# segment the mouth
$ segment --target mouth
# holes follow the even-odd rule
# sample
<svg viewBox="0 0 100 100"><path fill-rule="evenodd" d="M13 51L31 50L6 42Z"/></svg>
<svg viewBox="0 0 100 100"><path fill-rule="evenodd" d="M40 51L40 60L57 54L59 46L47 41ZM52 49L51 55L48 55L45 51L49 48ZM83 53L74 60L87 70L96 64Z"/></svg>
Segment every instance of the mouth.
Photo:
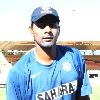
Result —
<svg viewBox="0 0 100 100"><path fill-rule="evenodd" d="M43 40L45 40L47 42L51 41L52 39L53 41L53 37L44 37Z"/></svg>

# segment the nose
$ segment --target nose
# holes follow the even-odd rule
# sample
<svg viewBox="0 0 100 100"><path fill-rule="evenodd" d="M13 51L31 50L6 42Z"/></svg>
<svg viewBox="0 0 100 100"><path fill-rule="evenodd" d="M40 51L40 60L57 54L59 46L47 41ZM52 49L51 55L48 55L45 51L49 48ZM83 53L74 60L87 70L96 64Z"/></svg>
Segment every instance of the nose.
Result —
<svg viewBox="0 0 100 100"><path fill-rule="evenodd" d="M47 26L43 29L45 29L45 32L51 32L51 30L50 26Z"/></svg>

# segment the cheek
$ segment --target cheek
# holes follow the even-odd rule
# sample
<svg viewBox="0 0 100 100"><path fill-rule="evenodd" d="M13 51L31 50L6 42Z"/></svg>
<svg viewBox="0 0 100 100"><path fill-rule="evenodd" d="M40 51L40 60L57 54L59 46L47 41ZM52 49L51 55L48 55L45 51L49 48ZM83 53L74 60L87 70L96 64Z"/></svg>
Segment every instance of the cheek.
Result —
<svg viewBox="0 0 100 100"><path fill-rule="evenodd" d="M34 38L35 40L39 39L39 36L36 34L34 34Z"/></svg>
<svg viewBox="0 0 100 100"><path fill-rule="evenodd" d="M34 36L34 40L39 41L43 38L42 37L41 34L36 34L35 32Z"/></svg>
<svg viewBox="0 0 100 100"><path fill-rule="evenodd" d="M60 31L56 30L53 32L55 33L54 36L57 37L59 36L59 32Z"/></svg>
<svg viewBox="0 0 100 100"><path fill-rule="evenodd" d="M40 38L41 36L40 32L41 33L36 27L33 31L33 37L36 39Z"/></svg>

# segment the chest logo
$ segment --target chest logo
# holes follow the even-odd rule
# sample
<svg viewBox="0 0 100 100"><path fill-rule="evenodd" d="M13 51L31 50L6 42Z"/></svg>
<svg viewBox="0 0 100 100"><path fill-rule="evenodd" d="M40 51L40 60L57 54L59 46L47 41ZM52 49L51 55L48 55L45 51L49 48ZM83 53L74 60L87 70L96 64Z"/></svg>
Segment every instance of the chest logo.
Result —
<svg viewBox="0 0 100 100"><path fill-rule="evenodd" d="M68 72L69 71L70 71L72 67L70 63L68 62L63 62L62 64L62 68L63 70Z"/></svg>
<svg viewBox="0 0 100 100"><path fill-rule="evenodd" d="M35 74L31 75L32 80L33 79L39 76L42 72L41 70L40 72L39 72Z"/></svg>

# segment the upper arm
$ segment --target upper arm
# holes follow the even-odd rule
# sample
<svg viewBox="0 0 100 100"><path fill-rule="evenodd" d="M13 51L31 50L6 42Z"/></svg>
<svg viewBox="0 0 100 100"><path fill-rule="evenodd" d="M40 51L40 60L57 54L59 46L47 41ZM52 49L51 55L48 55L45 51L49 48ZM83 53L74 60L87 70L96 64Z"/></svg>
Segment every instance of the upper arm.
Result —
<svg viewBox="0 0 100 100"><path fill-rule="evenodd" d="M18 77L17 73L11 70L8 75L7 81L6 84L6 99L9 100L19 100L17 99L21 98L20 88L19 87L17 83L18 79L17 75Z"/></svg>
<svg viewBox="0 0 100 100"><path fill-rule="evenodd" d="M83 73L82 71L83 75L82 74L80 81L81 79L81 90L80 88L81 92L81 96L83 96L85 98L89 97L86 95L90 95L88 94L92 93L92 88L90 84L89 77L87 73L87 70L86 65L84 60L82 67L83 65Z"/></svg>
<svg viewBox="0 0 100 100"><path fill-rule="evenodd" d="M89 100L89 96L88 96L91 92L92 94L92 89L89 81L89 77L87 73L87 69L86 65L85 60L81 54L79 52L77 55L78 63L79 73L78 86L78 90L77 94L81 99L78 100ZM87 99L84 99L85 98Z"/></svg>

